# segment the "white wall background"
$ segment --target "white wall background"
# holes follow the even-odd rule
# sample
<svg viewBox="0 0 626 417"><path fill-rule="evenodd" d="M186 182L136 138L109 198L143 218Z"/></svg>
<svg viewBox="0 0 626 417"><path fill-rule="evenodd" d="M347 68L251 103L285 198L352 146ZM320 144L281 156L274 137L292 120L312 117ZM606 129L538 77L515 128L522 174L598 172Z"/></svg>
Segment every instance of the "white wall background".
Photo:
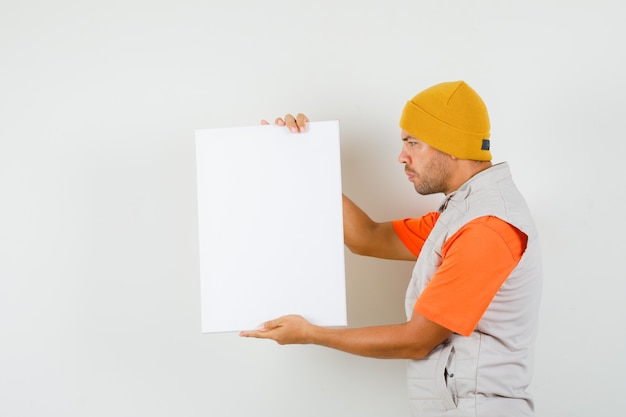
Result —
<svg viewBox="0 0 626 417"><path fill-rule="evenodd" d="M242 339L235 334L201 335L195 194L194 128L255 125L262 119L304 110L315 120L341 119L344 191L378 220L418 215L436 206L439 199L416 196L395 159L400 147L397 120L406 99L439 81L465 79L482 95L490 109L495 161L507 160L533 211L543 240L546 276L534 388L538 416L623 416L626 290L622 165L625 152L626 83L624 5L618 1L358 1L320 0L312 2L234 0L0 1L0 417L45 416L406 416L404 362L364 359L313 346L279 346L267 341ZM349 323L356 326L402 321L402 294L412 265L347 256Z"/></svg>

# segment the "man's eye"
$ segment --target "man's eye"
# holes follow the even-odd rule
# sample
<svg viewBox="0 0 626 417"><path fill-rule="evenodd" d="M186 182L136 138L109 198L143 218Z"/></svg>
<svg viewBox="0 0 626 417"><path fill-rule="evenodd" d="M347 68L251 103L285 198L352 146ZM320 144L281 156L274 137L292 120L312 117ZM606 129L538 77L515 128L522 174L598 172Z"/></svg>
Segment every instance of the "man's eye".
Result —
<svg viewBox="0 0 626 417"><path fill-rule="evenodd" d="M408 145L412 147L414 147L412 146L417 145L417 142L411 141L410 141L406 143L410 144Z"/></svg>

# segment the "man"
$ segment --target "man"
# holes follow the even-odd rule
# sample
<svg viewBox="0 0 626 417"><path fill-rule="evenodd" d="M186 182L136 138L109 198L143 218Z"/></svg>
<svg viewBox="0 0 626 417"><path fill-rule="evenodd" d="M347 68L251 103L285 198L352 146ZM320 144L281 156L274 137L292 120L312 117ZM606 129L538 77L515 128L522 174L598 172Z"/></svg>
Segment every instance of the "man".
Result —
<svg viewBox="0 0 626 417"><path fill-rule="evenodd" d="M423 91L406 104L400 120L402 148L398 158L415 190L422 195L444 193L445 198L439 210L419 218L377 223L344 195L344 242L353 253L389 259L416 260L406 297L407 323L361 328L326 328L313 325L298 315L285 316L265 323L256 331L241 332L242 336L273 339L281 344L312 343L367 357L408 359L408 389L412 416L533 416L533 402L526 389L531 381L533 352L542 280L542 271L537 232L525 202L512 180L508 164L492 165L490 149L490 123L486 107L477 93L463 81L440 83ZM275 121L295 132L306 130L307 117L301 114Z"/></svg>

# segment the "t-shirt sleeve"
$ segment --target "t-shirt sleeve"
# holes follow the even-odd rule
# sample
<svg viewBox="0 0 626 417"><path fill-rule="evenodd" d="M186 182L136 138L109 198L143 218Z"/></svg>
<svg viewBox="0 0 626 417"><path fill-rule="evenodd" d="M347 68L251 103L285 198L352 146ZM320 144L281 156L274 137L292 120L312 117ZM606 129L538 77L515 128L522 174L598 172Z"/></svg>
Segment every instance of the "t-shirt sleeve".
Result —
<svg viewBox="0 0 626 417"><path fill-rule="evenodd" d="M392 221L392 225L397 235L408 249L416 256L418 256L422 248L425 241L432 230L436 222L439 217L440 213L436 212L431 212L419 218L410 218Z"/></svg>
<svg viewBox="0 0 626 417"><path fill-rule="evenodd" d="M442 262L438 270L419 297L414 307L415 311L432 321L458 334L469 336L476 326L497 292L519 261L526 248L527 236L516 228L496 217L487 216L473 220L447 239L442 248Z"/></svg>

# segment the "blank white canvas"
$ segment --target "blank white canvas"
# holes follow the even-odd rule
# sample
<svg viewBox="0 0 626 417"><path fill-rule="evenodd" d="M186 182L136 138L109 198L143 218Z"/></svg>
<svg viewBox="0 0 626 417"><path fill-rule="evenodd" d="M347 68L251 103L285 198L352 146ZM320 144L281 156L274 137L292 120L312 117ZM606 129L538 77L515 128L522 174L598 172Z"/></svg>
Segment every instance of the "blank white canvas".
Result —
<svg viewBox="0 0 626 417"><path fill-rule="evenodd" d="M202 317L202 332L224 332L254 329L263 322L287 314L300 314L315 324L327 326L343 326L347 324L346 310L339 132L338 121L310 122L306 133L292 134L284 127L269 125L238 128L204 129L196 131L196 151Z"/></svg>

